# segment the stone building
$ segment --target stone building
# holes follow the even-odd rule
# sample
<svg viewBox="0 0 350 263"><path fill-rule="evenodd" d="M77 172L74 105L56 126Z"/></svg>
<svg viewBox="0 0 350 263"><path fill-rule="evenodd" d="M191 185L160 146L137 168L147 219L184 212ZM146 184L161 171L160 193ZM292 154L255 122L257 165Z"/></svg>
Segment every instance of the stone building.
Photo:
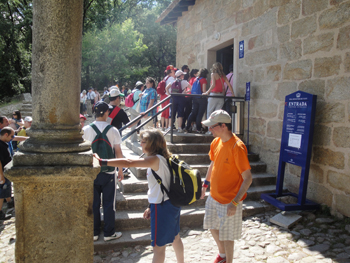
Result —
<svg viewBox="0 0 350 263"><path fill-rule="evenodd" d="M234 87L237 96L244 96L246 83L251 81L250 136L251 150L260 154L261 159L267 163L269 172L277 174L282 127L285 96L299 90L317 95L317 108L313 148L307 198L330 207L334 214L350 216L350 58L350 1L341 0L185 0L174 0L158 19L161 24L173 24L177 26L177 67L187 64L191 68L211 67L214 62L218 61L222 63L226 72L230 64L234 65ZM290 191L298 193L301 168L287 164L286 171L285 184ZM244 40L244 58L239 59L239 43Z"/></svg>

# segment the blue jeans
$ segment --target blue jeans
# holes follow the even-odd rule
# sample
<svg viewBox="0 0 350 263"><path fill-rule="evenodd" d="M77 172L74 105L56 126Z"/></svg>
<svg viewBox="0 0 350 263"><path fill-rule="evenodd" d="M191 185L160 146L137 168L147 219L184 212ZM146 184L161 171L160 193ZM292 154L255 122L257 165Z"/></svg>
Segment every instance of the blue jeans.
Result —
<svg viewBox="0 0 350 263"><path fill-rule="evenodd" d="M184 129L185 127L185 125L186 121L187 121L192 109L192 97L188 97L186 98L185 96L184 101L184 119L183 117L182 127L180 128Z"/></svg>
<svg viewBox="0 0 350 263"><path fill-rule="evenodd" d="M107 237L113 235L115 232L115 213L114 209L115 189L116 188L115 183L115 174L111 174L105 173L100 172L94 181L94 196L93 203L94 225L94 236L98 235L100 234L101 220L100 210L101 198L101 192L102 196L104 219L104 236Z"/></svg>
<svg viewBox="0 0 350 263"><path fill-rule="evenodd" d="M196 121L196 127L198 131L200 131L202 127L201 121L207 107L207 99L205 98L193 98L192 105L192 110L188 118L186 129L189 130L192 122Z"/></svg>
<svg viewBox="0 0 350 263"><path fill-rule="evenodd" d="M184 111L185 103L184 98L180 97L174 97L172 102L173 104L174 112L171 113L171 115L174 119L175 121L176 112L178 118L180 117L184 117ZM181 128L180 126L179 128Z"/></svg>

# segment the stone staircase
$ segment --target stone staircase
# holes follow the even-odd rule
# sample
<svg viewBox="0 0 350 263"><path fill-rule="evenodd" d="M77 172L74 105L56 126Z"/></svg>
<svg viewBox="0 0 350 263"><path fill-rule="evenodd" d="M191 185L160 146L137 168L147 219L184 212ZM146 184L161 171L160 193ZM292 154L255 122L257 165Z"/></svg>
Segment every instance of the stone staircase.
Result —
<svg viewBox="0 0 350 263"><path fill-rule="evenodd" d="M123 181L123 189L117 190L116 219L116 231L120 231L124 234L120 239L107 242L103 242L103 233L101 233L98 241L94 242L94 247L95 251L104 251L122 247L137 245L150 245L150 222L143 219L143 212L148 206L147 192L148 188L146 177L146 173L147 169L139 168L130 168L131 176ZM205 177L210 162L208 154L213 137L209 135L189 134L174 134L174 143L170 143L170 135L166 136L168 148L173 154L177 154L180 158L189 164L194 168L199 170L202 178ZM253 176L253 182L248 191L248 195L246 199L243 203L243 215L244 217L276 208L267 204L260 202L260 195L263 193L275 192L276 175L266 173L266 164L260 161L258 155L254 154L249 154L249 160L251 165ZM191 205L182 208L181 214L180 227L198 228L202 227L204 215L204 207L209 191L207 191L205 199L198 201ZM125 158L138 158L142 153L141 147L139 142L131 143L127 140L122 148Z"/></svg>
<svg viewBox="0 0 350 263"><path fill-rule="evenodd" d="M24 100L21 108L20 111L23 119L27 116L33 117L32 116L32 101L30 100L25 100L25 102Z"/></svg>

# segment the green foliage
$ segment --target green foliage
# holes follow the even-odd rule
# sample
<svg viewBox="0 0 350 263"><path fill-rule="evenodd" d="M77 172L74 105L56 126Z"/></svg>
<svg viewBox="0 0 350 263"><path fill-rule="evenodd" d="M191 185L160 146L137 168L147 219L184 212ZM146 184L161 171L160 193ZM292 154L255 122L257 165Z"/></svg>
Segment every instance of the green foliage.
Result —
<svg viewBox="0 0 350 263"><path fill-rule="evenodd" d="M175 65L176 53L176 28L171 26L163 26L155 22L158 17L161 13L171 2L171 0L154 1L148 0L144 1L136 0L113 1L109 0L96 0L92 2L85 0L85 3L91 3L90 8L84 16L84 41L89 42L84 44L83 49L82 88L86 88L91 85L100 88L114 84L113 80L118 81L122 85L128 85L132 86L139 80L145 82L145 78L149 76L153 77L159 81L164 75L164 71L167 65L171 64ZM101 32L105 32L116 25L122 23L125 19L132 20L134 25L134 30L140 33L138 41L142 41L149 49L133 54L132 46L125 46L123 42L117 39L111 40L115 47L122 45L119 49L124 49L124 52L118 52L114 51L107 58L117 61L108 61L108 69L102 65L100 59L105 60L107 55L102 52L98 53L97 50L101 43L96 39L100 39L103 43L104 38L98 37L93 40L93 36L97 36ZM132 31L126 33L121 37L127 37L128 34L134 34ZM108 48L103 51L105 51L112 52ZM131 35L129 39L134 39ZM121 65L127 65L122 68Z"/></svg>
<svg viewBox="0 0 350 263"><path fill-rule="evenodd" d="M120 24L114 24L109 27L107 27L101 31L95 30L85 33L83 40L82 54L83 56L82 86L86 88L91 85L101 89L105 86L110 86L114 84L116 80L122 83L128 82L133 77L137 77L143 74L148 69L139 65L138 61L147 47L147 46L142 43L142 35L135 30L132 22L130 19Z"/></svg>
<svg viewBox="0 0 350 263"><path fill-rule="evenodd" d="M82 87L94 86L100 88L113 84L118 80L122 85L129 84L133 86L137 80L145 81L146 76L151 76L159 80L163 77L164 68L169 64L175 64L176 40L176 28L169 26L162 26L154 21L169 4L173 1L171 0L83 0L83 24ZM0 58L3 63L0 64L0 101L5 97L9 97L24 92L31 92L31 61L32 29L32 0L0 0Z"/></svg>
<svg viewBox="0 0 350 263"><path fill-rule="evenodd" d="M144 55L143 59L141 63L150 66L148 73L148 75L155 78L159 81L164 77L164 71L169 64L175 65L176 59L176 27L169 25L162 26L158 23L155 23L155 21L159 15L160 11L155 8L155 10L144 10L135 22L137 30L142 33L144 36L143 42L148 46L148 51Z"/></svg>
<svg viewBox="0 0 350 263"><path fill-rule="evenodd" d="M0 59L2 62L0 65L0 100L7 96L12 96L26 91L26 92L30 91L31 86L30 73L31 51L31 41L32 29L31 31L32 18L31 1L11 0L13 1L0 1L0 8L1 12L0 21Z"/></svg>

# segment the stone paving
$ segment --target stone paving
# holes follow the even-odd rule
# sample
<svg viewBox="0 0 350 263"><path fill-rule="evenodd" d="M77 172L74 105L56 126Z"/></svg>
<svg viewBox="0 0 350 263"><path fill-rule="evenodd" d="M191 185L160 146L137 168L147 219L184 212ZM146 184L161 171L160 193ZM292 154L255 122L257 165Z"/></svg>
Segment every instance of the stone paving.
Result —
<svg viewBox="0 0 350 263"><path fill-rule="evenodd" d="M339 219L318 213L302 212L303 220L289 230L270 223L269 219L281 211L276 210L257 215L250 217L244 218L243 227L242 239L235 242L234 262L251 262L284 263L292 262L299 263L309 263L313 262L328 263L337 262L341 263L346 262L350 262L350 223L349 218L343 219ZM185 251L185 262L212 262L217 254L217 248L213 239L208 231L201 229L182 229L180 234L184 243ZM94 255L94 263L135 263L133 262L145 263L152 262L152 250L151 246L134 246L118 250L110 251ZM0 225L0 262L14 262L15 237L15 217L10 220L1 222ZM176 262L174 251L170 245L166 252L166 262L171 263Z"/></svg>
<svg viewBox="0 0 350 263"><path fill-rule="evenodd" d="M350 221L347 219L340 220L335 218L322 216L307 212L303 212L303 220L298 224L289 230L270 223L269 219L281 211L276 210L244 219L243 228L242 239L235 242L234 262L256 262L279 263L296 262L300 263L315 262L322 262L326 263L337 262L350 262ZM217 254L217 247L209 231L201 229L182 229L181 234L185 249L185 262L212 262ZM107 253L95 255L94 262L117 262L126 263L143 262L145 263L152 262L152 248L149 246L146 247L136 246L117 251L111 251ZM175 253L170 245L166 252L166 263L176 262Z"/></svg>

